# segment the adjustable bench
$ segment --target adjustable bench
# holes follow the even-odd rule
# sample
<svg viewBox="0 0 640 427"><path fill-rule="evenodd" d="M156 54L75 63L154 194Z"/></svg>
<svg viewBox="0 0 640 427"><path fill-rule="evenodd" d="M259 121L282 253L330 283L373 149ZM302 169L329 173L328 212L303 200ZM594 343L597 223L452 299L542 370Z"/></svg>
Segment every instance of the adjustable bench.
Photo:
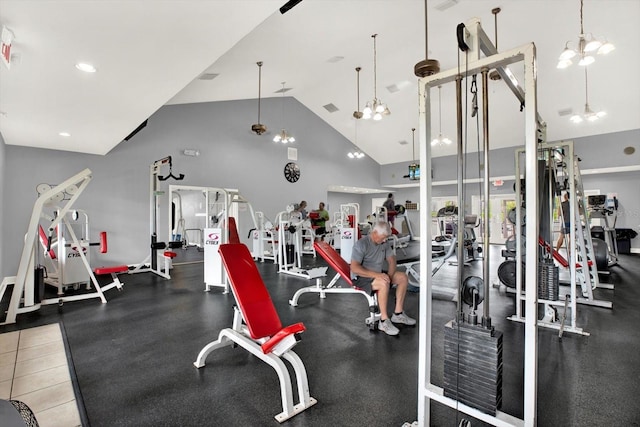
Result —
<svg viewBox="0 0 640 427"><path fill-rule="evenodd" d="M249 250L244 244L224 244L218 249L229 279L237 305L234 309L233 326L220 331L218 339L206 345L200 352L194 364L197 368L204 367L207 356L215 349L234 345L239 345L272 367L279 376L283 411L275 417L277 421L282 422L305 410L317 402L314 398L310 397L306 370L301 359L292 349L299 339L297 335L306 329L301 322L283 328L278 315ZM294 405L290 373L282 359L289 361L293 368L297 381L297 392L300 402Z"/></svg>
<svg viewBox="0 0 640 427"><path fill-rule="evenodd" d="M299 297L303 294L312 292L319 293L320 298L326 298L326 293L340 293L361 294L366 298L369 306L370 315L365 321L371 330L375 329L376 325L380 318L376 292L370 294L354 285L351 276L350 267L347 263L334 248L324 241L314 242L315 251L336 271L336 275L325 287L320 278L316 279L316 285L302 288L297 291L289 302L290 305L297 306ZM334 287L341 277L349 286L344 288L338 287Z"/></svg>
<svg viewBox="0 0 640 427"><path fill-rule="evenodd" d="M111 289L116 286L118 290L121 290L124 283L120 282L120 281L117 275L119 273L128 272L129 270L128 265L117 265L115 266L104 267L104 266L93 269L94 275L103 275L110 274L112 278L112 282L106 286L102 286L101 288L103 292ZM100 253L108 253L107 233L103 230L100 234Z"/></svg>

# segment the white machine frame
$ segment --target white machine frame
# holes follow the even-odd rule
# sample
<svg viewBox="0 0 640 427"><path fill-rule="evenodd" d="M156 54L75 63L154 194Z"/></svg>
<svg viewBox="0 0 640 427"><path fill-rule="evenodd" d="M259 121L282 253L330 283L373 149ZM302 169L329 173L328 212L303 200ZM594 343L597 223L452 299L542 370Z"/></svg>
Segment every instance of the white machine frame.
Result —
<svg viewBox="0 0 640 427"><path fill-rule="evenodd" d="M107 302L104 292L114 287L121 288L121 283L116 281L104 287L100 286L83 251L78 251L95 291L78 295L66 296L60 296L50 299L44 299L37 304L35 301L34 287L29 285L34 283L34 270L39 237L38 232L39 222L43 214L44 207L54 202L63 202L64 196L67 189L73 188L71 196L58 210L58 216L51 221L47 230L52 233L61 222L65 224L71 238L70 242L77 247L82 246L73 229L66 220L66 215L92 179L91 171L87 168L56 186L40 194L34 205L28 227L18 269L16 276L5 277L0 284L0 300L10 284L14 284L5 321L0 324L8 324L15 323L17 315L38 310L42 305L61 304L67 302L95 298L99 298L103 304Z"/></svg>
<svg viewBox="0 0 640 427"><path fill-rule="evenodd" d="M495 68L516 97L526 106L523 112L525 119L526 181L526 207L536 213L538 206L537 196L538 190L536 161L539 129L545 127L537 112L536 77L536 49L534 44L530 43L500 54L482 29L478 19L473 19L465 24L465 40L470 49L467 55L468 61L460 67L444 71L419 79L420 107L420 164L431 164L431 98L430 94L431 88L455 81L458 76L467 77ZM420 323L418 397L418 426L429 426L430 402L434 400L488 423L498 426L536 426L537 365L538 351L536 314L537 302L537 251L527 251L525 263L533 268L526 268L526 306L524 364L524 418L520 419L500 411L492 416L444 395L444 390L431 382L431 367L432 295L433 281L428 277L421 278L425 292L420 292ZM420 174L420 202L422 206L431 206L432 188L431 174ZM421 239L421 271L431 271L431 239ZM538 218L530 218L526 225L526 239L528 247L537 247L538 231ZM524 87L519 86L515 78L506 66L518 62L524 62ZM428 209L421 209L419 222L426 225L424 236L431 236L431 220ZM487 56L481 59L481 52Z"/></svg>
<svg viewBox="0 0 640 427"><path fill-rule="evenodd" d="M293 215L294 211L292 206L288 206L286 210L278 213L276 217L276 222L278 225L277 251L278 259L278 273L281 273L307 279L312 279L326 276L327 267L302 268L302 260L305 228L304 225L305 221ZM287 249L288 241L292 241L294 249L294 260L287 260ZM289 227L295 227L295 233L289 233ZM310 243L313 245L313 237ZM313 252L315 258L315 249Z"/></svg>

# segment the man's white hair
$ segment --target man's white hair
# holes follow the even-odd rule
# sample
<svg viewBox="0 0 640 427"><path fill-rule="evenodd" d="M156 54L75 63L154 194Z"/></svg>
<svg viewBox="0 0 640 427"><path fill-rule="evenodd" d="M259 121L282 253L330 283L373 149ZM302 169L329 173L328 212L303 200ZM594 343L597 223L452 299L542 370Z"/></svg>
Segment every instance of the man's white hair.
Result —
<svg viewBox="0 0 640 427"><path fill-rule="evenodd" d="M373 231L377 232L377 233L382 235L389 236L391 233L390 227L388 222L384 221L377 221L373 228Z"/></svg>

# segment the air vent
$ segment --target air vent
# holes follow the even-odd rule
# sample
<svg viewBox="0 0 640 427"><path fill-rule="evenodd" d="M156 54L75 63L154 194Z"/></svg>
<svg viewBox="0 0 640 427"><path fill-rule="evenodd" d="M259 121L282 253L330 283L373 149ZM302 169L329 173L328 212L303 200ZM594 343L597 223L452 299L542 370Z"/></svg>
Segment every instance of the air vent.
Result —
<svg viewBox="0 0 640 427"><path fill-rule="evenodd" d="M443 11L454 6L458 3L459 0L446 0L442 2L435 6L435 9L442 12Z"/></svg>
<svg viewBox="0 0 640 427"><path fill-rule="evenodd" d="M216 73L204 73L197 79L202 80L212 80L218 76L220 75Z"/></svg>
<svg viewBox="0 0 640 427"><path fill-rule="evenodd" d="M572 108L566 108L558 111L558 115L561 117L571 115L573 112Z"/></svg>
<svg viewBox="0 0 640 427"><path fill-rule="evenodd" d="M334 105L335 104L330 103L323 106L328 112L333 113L340 110Z"/></svg>
<svg viewBox="0 0 640 427"><path fill-rule="evenodd" d="M409 143L405 140L404 140L397 142L401 145L406 145Z"/></svg>
<svg viewBox="0 0 640 427"><path fill-rule="evenodd" d="M336 63L344 59L344 57L342 56L335 56L328 59L327 62L332 63Z"/></svg>
<svg viewBox="0 0 640 427"><path fill-rule="evenodd" d="M390 93L394 93L400 91L400 89L396 84L392 84L392 85L386 87L386 88Z"/></svg>
<svg viewBox="0 0 640 427"><path fill-rule="evenodd" d="M285 93L293 89L291 88L286 88L284 87L274 92L275 93Z"/></svg>

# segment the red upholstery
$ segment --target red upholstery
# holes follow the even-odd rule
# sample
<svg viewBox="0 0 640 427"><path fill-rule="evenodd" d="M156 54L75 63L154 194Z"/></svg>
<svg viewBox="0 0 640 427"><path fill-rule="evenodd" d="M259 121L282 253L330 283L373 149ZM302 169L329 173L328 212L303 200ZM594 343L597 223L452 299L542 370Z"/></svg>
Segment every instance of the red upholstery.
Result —
<svg viewBox="0 0 640 427"><path fill-rule="evenodd" d="M46 249L48 245L48 237L45 232L42 226L40 224L39 227L38 231L42 246ZM48 251L50 259L54 260L57 258L56 255L55 251L53 249L49 249L49 251Z"/></svg>
<svg viewBox="0 0 640 427"><path fill-rule="evenodd" d="M554 249L553 250L552 255L553 257L562 267L567 268L569 267L569 263L568 260L564 258L561 254ZM551 248L549 244L542 239L542 237L539 237L539 245L543 247L548 251L552 249ZM591 267L593 263L590 259L588 262L588 266ZM576 264L577 269L578 268L582 268L580 264Z"/></svg>
<svg viewBox="0 0 640 427"><path fill-rule="evenodd" d="M353 282L352 282L349 264L336 252L334 248L324 241L317 241L313 243L317 253L321 255L326 262L350 285L353 286Z"/></svg>
<svg viewBox="0 0 640 427"><path fill-rule="evenodd" d="M128 271L128 268L129 269L127 265L117 265L119 266L103 267L98 267L94 269L94 273L97 275L101 275L114 273L118 273Z"/></svg>
<svg viewBox="0 0 640 427"><path fill-rule="evenodd" d="M267 354L271 352L276 345L283 339L288 336L293 334L300 333L306 330L306 329L303 323L297 323L292 325L291 325L284 328L279 331L266 342L261 346L263 353Z"/></svg>
<svg viewBox="0 0 640 427"><path fill-rule="evenodd" d="M108 248L107 239L107 234L105 231L101 231L103 232L100 232L100 252L103 253L107 253Z"/></svg>
<svg viewBox="0 0 640 427"><path fill-rule="evenodd" d="M163 256L174 259L177 255L177 253L170 251L165 251L163 254Z"/></svg>
<svg viewBox="0 0 640 427"><path fill-rule="evenodd" d="M236 222L234 217L229 217L228 220L228 232L229 239L228 243L235 244L239 244L241 243L237 229Z"/></svg>
<svg viewBox="0 0 640 427"><path fill-rule="evenodd" d="M281 322L271 299L248 248L243 244L223 244L218 248L237 302L239 306L246 324L253 339L258 339L268 337L274 339L277 334L284 334L278 340L289 334L283 330ZM276 340L272 345L278 344ZM304 331L304 326L301 324Z"/></svg>

